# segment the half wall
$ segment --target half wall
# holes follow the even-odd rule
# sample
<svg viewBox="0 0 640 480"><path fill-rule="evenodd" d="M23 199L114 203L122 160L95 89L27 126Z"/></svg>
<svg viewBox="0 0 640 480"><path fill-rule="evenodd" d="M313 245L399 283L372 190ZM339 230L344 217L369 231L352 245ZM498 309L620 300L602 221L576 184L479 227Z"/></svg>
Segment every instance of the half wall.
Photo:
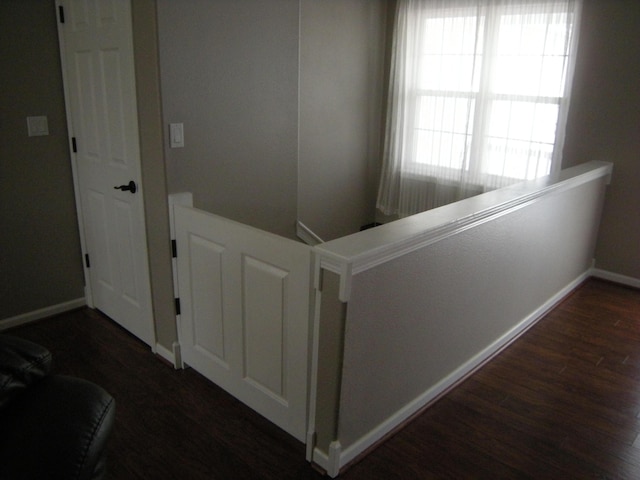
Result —
<svg viewBox="0 0 640 480"><path fill-rule="evenodd" d="M562 171L555 175L501 189L314 247L317 254L317 285L323 297L318 300L315 322L314 377L324 379L312 386L308 457L336 477L340 469L476 369L516 338L590 274L605 189L611 174L611 164L590 162ZM321 353L335 348L340 343L341 359L329 359ZM331 396L322 393L332 381L336 385ZM325 288L325 284L335 284L336 273L339 277L337 288ZM331 339L332 344L318 344L318 339Z"/></svg>

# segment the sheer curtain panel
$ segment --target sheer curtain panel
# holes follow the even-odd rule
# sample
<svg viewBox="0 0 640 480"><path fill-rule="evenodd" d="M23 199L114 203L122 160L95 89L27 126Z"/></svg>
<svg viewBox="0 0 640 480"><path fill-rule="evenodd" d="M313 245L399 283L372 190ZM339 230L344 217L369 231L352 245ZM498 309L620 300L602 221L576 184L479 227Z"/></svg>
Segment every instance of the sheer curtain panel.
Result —
<svg viewBox="0 0 640 480"><path fill-rule="evenodd" d="M560 165L577 40L578 22L581 6L579 0L398 0L393 41L384 154L377 206L384 214L406 216L513 183L546 175Z"/></svg>

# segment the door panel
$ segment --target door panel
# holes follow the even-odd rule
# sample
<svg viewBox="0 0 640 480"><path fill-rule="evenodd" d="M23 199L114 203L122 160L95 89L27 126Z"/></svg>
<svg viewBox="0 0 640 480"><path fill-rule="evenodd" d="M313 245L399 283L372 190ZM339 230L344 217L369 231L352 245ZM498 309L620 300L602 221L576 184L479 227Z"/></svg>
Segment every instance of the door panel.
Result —
<svg viewBox="0 0 640 480"><path fill-rule="evenodd" d="M180 336L183 358L186 363L300 440L305 441L306 428L308 353L311 286L311 249L306 245L191 208L174 207L178 256L178 282L181 305Z"/></svg>
<svg viewBox="0 0 640 480"><path fill-rule="evenodd" d="M140 163L130 0L110 0L76 1L58 1L65 11L65 22L59 26L66 94L69 106L70 130L76 141L77 151L74 156L74 163L84 236L84 244L90 260L90 267L86 271L93 305L151 346L155 343L151 305L143 198L140 179ZM135 194L113 188L134 180L138 188Z"/></svg>
<svg viewBox="0 0 640 480"><path fill-rule="evenodd" d="M243 284L244 327L245 367L244 377L270 395L286 404L285 380L283 375L285 366L283 362L286 357L286 337L287 311L283 302L287 296L289 273L285 270L266 263L258 259L245 256L243 268L244 275Z"/></svg>
<svg viewBox="0 0 640 480"><path fill-rule="evenodd" d="M135 234L135 223L137 220L130 204L116 199L114 202L116 226L115 227L117 240L118 250L117 254L123 299L131 304L136 308L139 304L140 291L136 283L135 260L135 246L133 242Z"/></svg>
<svg viewBox="0 0 640 480"><path fill-rule="evenodd" d="M199 353L220 365L225 369L229 368L226 360L224 342L223 309L222 270L222 259L225 249L222 245L194 235L191 239L191 249L190 268L192 273L191 278L193 287L191 292L193 309L192 314L193 326L190 342Z"/></svg>
<svg viewBox="0 0 640 480"><path fill-rule="evenodd" d="M92 251L97 258L110 258L111 256L107 239L107 233L109 229L104 195L100 192L90 190L87 194L89 206L88 213L92 219L88 224L92 229L89 236L95 240L92 244ZM92 272L93 274L92 278L100 283L102 288L107 289L113 289L113 277L111 269L111 262L99 262L94 265ZM97 289L98 293L101 290Z"/></svg>

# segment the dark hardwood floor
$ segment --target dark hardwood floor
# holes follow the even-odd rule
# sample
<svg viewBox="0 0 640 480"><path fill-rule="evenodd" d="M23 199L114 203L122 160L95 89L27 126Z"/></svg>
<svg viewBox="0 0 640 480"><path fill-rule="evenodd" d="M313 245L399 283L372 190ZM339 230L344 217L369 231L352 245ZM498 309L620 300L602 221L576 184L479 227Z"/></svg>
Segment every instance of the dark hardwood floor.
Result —
<svg viewBox="0 0 640 480"><path fill-rule="evenodd" d="M510 347L340 476L345 479L640 479L640 291L590 279ZM54 371L92 380L107 389L117 400L116 424L109 444L109 479L318 479L323 477L304 460L304 446L190 369L177 372L155 357L147 347L95 311L83 309L17 328L7 332L38 342L53 351Z"/></svg>

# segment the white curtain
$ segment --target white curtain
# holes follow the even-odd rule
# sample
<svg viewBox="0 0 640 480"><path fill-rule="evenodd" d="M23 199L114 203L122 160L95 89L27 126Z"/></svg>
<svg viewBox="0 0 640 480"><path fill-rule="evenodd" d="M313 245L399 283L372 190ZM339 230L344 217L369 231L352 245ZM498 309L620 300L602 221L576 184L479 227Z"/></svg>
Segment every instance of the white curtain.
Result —
<svg viewBox="0 0 640 480"><path fill-rule="evenodd" d="M385 214L406 216L516 182L547 175L560 165L575 56L581 0L398 0L393 41L383 167L376 206Z"/></svg>

